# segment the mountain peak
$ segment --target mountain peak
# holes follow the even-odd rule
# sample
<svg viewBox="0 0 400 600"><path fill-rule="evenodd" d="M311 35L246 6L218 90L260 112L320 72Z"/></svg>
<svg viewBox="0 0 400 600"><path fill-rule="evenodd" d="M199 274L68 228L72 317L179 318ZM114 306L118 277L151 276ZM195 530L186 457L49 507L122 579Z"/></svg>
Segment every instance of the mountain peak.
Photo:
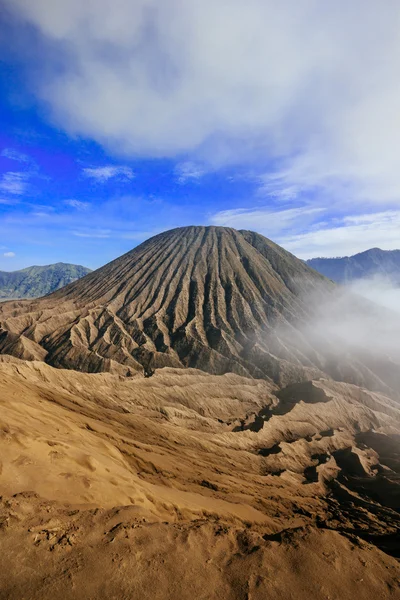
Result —
<svg viewBox="0 0 400 600"><path fill-rule="evenodd" d="M329 278L339 283L347 283L359 279L363 279L380 275L387 277L397 286L400 282L400 250L392 250L388 251L375 247L349 257L329 258L317 258L306 261L309 266L315 269Z"/></svg>
<svg viewBox="0 0 400 600"><path fill-rule="evenodd" d="M91 270L80 265L59 262L59 263L41 266L36 265L24 268L17 271L5 272L0 272L0 299L25 298L31 298L43 296L52 292L88 274Z"/></svg>
<svg viewBox="0 0 400 600"><path fill-rule="evenodd" d="M20 340L27 336L31 343L29 352L34 354L32 344L36 344L38 357L45 353L47 362L56 366L93 371L117 369L118 373L136 369L152 355L155 366L196 367L215 373L235 372L244 375L279 378L281 370L276 352L298 363L291 351L283 348L273 332L276 325L304 319L310 310L303 298L304 294L321 286L330 288L330 283L288 252L257 233L216 226L188 226L160 233L124 255L78 281L30 305L2 307L2 320L11 337ZM14 353L21 353L21 344L16 342ZM4 337L3 346L10 350L10 345ZM28 328L23 323L32 323Z"/></svg>

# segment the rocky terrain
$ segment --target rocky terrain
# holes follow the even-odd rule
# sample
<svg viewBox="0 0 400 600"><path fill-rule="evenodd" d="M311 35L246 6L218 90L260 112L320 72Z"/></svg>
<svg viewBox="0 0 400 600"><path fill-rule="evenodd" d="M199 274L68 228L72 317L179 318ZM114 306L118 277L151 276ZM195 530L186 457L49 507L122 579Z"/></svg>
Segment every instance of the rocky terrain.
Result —
<svg viewBox="0 0 400 600"><path fill-rule="evenodd" d="M12 272L0 271L0 299L33 298L40 297L51 293L88 274L92 271L84 266L62 263L51 264L53 265L39 266L34 266Z"/></svg>
<svg viewBox="0 0 400 600"><path fill-rule="evenodd" d="M259 234L220 227L189 227L173 230L156 236L119 258L82 279L45 298L32 301L6 303L0 306L0 351L27 360L43 360L53 366L91 372L106 371L129 375L151 363L155 367L195 367L214 374L233 372L243 376L271 379L280 385L329 374L333 377L387 392L398 384L398 362L389 370L382 367L376 357L367 355L347 357L345 347L336 352L333 336L314 340L307 329L310 320L333 292L334 285L295 257ZM366 308L355 297L354 312Z"/></svg>
<svg viewBox="0 0 400 600"><path fill-rule="evenodd" d="M294 363L300 363L292 351L281 344L273 331L279 323L283 325L306 318L308 308L301 295L322 285L328 289L331 284L300 261L262 236L220 227L190 227L173 230L152 238L125 255L92 273L87 277L46 298L35 302L9 303L0 307L1 349L24 359L44 359L53 366L78 369L90 372L107 371L126 373L140 369L151 351L156 366L195 367L214 373L235 372L242 375L263 376L273 373L279 378L280 367L275 355L280 353Z"/></svg>
<svg viewBox="0 0 400 600"><path fill-rule="evenodd" d="M58 370L39 362L26 362L4 356L0 366L1 435L0 586L1 598L191 598L296 598L398 598L400 593L399 543L400 467L400 407L386 396L341 383L325 380L296 384L282 390L267 381L244 378L233 374L217 376L193 370L162 368L150 379Z"/></svg>
<svg viewBox="0 0 400 600"><path fill-rule="evenodd" d="M341 357L332 354L332 340L311 335L307 323L319 304L334 297L334 285L267 239L251 232L220 228L189 227L158 235L123 257L44 299L3 303L1 307L0 406L0 599L158 599L301 600L400 599L400 410L397 359L368 352L356 357L344 348ZM355 299L355 310L376 310ZM338 324L344 314L329 307Z"/></svg>
<svg viewBox="0 0 400 600"><path fill-rule="evenodd" d="M378 248L373 248L349 257L323 258L315 258L305 261L308 265L325 276L338 283L350 283L356 280L378 276L386 278L397 286L400 284L400 250L385 251Z"/></svg>

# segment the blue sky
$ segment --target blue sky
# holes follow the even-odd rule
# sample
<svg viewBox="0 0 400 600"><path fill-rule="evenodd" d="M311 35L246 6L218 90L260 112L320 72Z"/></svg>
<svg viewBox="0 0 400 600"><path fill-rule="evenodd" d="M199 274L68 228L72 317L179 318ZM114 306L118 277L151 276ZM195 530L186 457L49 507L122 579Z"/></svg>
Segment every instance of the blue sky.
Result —
<svg viewBox="0 0 400 600"><path fill-rule="evenodd" d="M0 269L8 270L60 261L83 264L95 269L160 231L190 224L215 224L259 231L303 258L352 254L374 246L390 249L400 247L400 80L400 6L395 0L385 3L385 11L373 0L323 3L312 0L278 3L267 0L230 1L156 0L69 0L0 0Z"/></svg>

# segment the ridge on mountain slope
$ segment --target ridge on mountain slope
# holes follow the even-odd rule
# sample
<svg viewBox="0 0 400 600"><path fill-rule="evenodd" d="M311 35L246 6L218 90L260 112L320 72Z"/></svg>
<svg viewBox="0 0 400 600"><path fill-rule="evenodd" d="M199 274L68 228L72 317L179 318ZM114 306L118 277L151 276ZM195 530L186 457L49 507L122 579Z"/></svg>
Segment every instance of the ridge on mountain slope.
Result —
<svg viewBox="0 0 400 600"><path fill-rule="evenodd" d="M10 303L1 307L2 345L7 344L7 352L19 354L9 346L24 336L46 351L46 361L56 366L93 371L116 369L125 373L144 362L149 352L154 354L156 366L194 366L217 373L233 371L243 375L266 376L280 367L265 341L278 322L286 323L307 317L307 307L300 294L321 285L331 285L296 258L258 234L219 227L188 227L173 230L156 236L114 261L50 296L30 303ZM279 351L279 341L272 336L270 346L276 345L275 354ZM283 350L289 359L291 352Z"/></svg>
<svg viewBox="0 0 400 600"><path fill-rule="evenodd" d="M29 298L34 298L43 296L53 292L75 281L91 272L91 269L78 265L59 262L54 264L42 266L32 266L13 272L0 271L0 299Z"/></svg>
<svg viewBox="0 0 400 600"><path fill-rule="evenodd" d="M192 226L180 228L157 235L126 254L85 277L45 298L34 301L9 302L0 306L0 351L25 359L44 360L54 366L91 372L110 371L127 374L140 370L152 360L155 367L193 367L217 374L232 372L245 376L272 379L281 385L327 374L387 392L391 384L382 369L376 370L358 360L329 354L330 339L315 343L306 338L302 329L312 315L314 308L312 303L329 296L335 285L298 259L260 234L228 228Z"/></svg>
<svg viewBox="0 0 400 600"><path fill-rule="evenodd" d="M387 251L376 248L372 248L352 256L329 258L320 257L307 260L306 264L330 279L338 283L349 283L355 280L377 276L382 276L388 278L394 285L400 285L400 250L393 250Z"/></svg>

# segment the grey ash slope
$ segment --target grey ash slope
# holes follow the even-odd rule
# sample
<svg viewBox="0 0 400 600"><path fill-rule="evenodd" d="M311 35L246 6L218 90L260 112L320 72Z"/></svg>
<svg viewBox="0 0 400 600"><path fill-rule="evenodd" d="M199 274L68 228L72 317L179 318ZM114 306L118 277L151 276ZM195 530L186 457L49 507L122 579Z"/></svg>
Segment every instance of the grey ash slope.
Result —
<svg viewBox="0 0 400 600"><path fill-rule="evenodd" d="M54 366L91 372L112 371L125 374L141 368L152 354L155 366L194 367L216 374L234 372L240 375L272 379L280 385L318 376L329 367L340 380L342 367L326 360L318 347L312 346L302 333L302 326L310 316L312 309L307 299L311 295L329 295L335 286L295 257L259 234L220 227L185 227L166 232L154 237L107 265L48 297L29 302L10 302L0 308L0 352L11 354L19 358L44 360ZM346 379L354 383L367 384L378 389L386 388L371 370L357 363L351 364L345 361ZM278 334L284 327L286 336Z"/></svg>
<svg viewBox="0 0 400 600"><path fill-rule="evenodd" d="M348 283L355 280L379 275L387 277L396 285L400 285L400 250L385 251L378 248L373 248L349 257L331 258L316 258L305 261L308 265L325 276L339 283Z"/></svg>
<svg viewBox="0 0 400 600"><path fill-rule="evenodd" d="M187 227L173 230L154 237L107 265L48 297L34 302L11 303L3 306L0 315L3 331L0 346L1 350L22 358L40 358L55 366L91 371L116 370L123 373L139 368L150 352L154 353L156 366L192 366L216 373L232 371L244 375L279 377L282 367L276 355L283 354L288 361L287 370L296 370L296 363L300 364L294 352L281 346L273 331L278 323L289 323L307 318L307 307L301 299L302 294L321 285L328 287L332 285L297 259L262 236L249 232L217 227Z"/></svg>
<svg viewBox="0 0 400 600"><path fill-rule="evenodd" d="M70 264L59 262L60 263L42 266L33 266L16 271L10 272L0 271L0 299L27 298L35 298L43 296L53 292L77 280L91 272L91 269L78 265Z"/></svg>

